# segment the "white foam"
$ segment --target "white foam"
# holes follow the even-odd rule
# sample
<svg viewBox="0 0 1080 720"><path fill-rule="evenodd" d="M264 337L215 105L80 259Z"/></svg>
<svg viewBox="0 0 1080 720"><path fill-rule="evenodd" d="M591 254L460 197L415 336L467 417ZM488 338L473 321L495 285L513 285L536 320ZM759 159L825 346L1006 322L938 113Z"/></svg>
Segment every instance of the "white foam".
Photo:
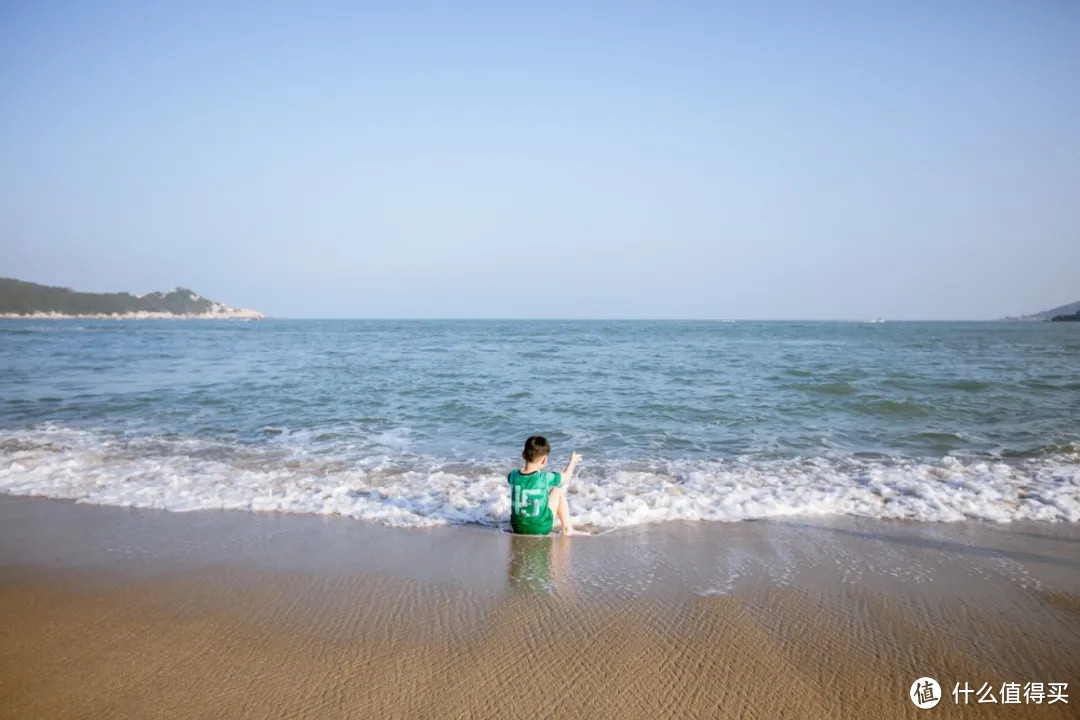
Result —
<svg viewBox="0 0 1080 720"><path fill-rule="evenodd" d="M423 526L456 523L498 524L507 520L510 506L505 477L511 460L446 461L407 453L408 431L404 428L348 447L362 450L337 454L303 443L303 433L278 434L292 441L242 446L193 438L128 437L49 424L32 430L0 431L0 493L74 499L81 502L183 511L217 509L335 514L392 525ZM960 459L871 461L848 457L797 459L737 458L725 461L590 461L568 489L572 514L577 525L605 530L648 523L695 520L732 521L784 516L850 515L930 521L974 519L1002 522L1021 520L1080 522L1080 453L1070 452L1012 463Z"/></svg>

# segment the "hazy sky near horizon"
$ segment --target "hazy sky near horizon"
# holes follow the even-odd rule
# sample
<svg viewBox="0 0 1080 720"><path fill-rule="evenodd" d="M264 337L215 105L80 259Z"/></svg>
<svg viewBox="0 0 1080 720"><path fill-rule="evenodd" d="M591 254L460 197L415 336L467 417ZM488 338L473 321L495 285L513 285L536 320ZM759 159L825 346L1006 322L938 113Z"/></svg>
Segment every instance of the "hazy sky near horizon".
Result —
<svg viewBox="0 0 1080 720"><path fill-rule="evenodd" d="M146 291L184 285L209 297L285 317L984 318L1035 311L1080 299L1080 7L1074 0L865 2L759 3L41 3L0 1L0 275L94 291Z"/></svg>

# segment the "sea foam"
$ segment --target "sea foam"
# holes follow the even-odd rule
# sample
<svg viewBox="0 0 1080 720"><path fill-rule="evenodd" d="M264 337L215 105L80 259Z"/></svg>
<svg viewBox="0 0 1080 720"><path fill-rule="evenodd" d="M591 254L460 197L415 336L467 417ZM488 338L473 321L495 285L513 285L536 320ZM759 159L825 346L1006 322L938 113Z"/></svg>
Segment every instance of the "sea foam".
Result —
<svg viewBox="0 0 1080 720"><path fill-rule="evenodd" d="M34 429L0 431L0 493L72 499L79 502L183 511L215 509L331 514L398 526L424 526L459 523L499 524L508 520L510 505L505 476L512 459L446 459L404 454L389 435L379 449L366 448L362 453L332 452L300 443L236 444L191 437L126 435L47 424ZM595 460L587 462L569 487L571 512L580 525L602 530L673 521L726 521L839 514L927 521L1080 521L1080 448L1070 447L1051 455L1008 462L989 458L867 459L848 456L799 458L738 457L720 460Z"/></svg>

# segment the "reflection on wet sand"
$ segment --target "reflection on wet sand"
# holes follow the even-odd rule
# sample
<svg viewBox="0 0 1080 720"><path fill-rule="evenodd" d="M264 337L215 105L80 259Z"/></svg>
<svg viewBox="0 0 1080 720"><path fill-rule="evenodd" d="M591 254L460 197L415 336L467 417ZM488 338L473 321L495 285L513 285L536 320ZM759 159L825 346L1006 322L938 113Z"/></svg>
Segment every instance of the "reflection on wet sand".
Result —
<svg viewBox="0 0 1080 720"><path fill-rule="evenodd" d="M565 583L570 551L570 539L564 536L542 536L512 535L509 550L508 576L511 589L515 592L532 595L548 595L556 593L556 587Z"/></svg>

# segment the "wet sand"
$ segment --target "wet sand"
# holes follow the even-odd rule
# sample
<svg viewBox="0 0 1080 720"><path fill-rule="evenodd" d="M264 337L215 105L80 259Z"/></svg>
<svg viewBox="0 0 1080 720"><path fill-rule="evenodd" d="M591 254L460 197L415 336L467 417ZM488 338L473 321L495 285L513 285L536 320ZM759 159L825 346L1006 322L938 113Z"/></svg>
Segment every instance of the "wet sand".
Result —
<svg viewBox="0 0 1080 720"><path fill-rule="evenodd" d="M841 518L663 525L587 538L519 538L481 527L398 529L373 526L342 518L225 512L172 513L76 505L68 501L0 497L0 716L23 718L158 717L427 717L710 718L1077 717L1080 691L1080 531L1075 526L905 523ZM967 681L975 690L988 681L998 697L1002 682L1068 682L1069 705L953 704L952 686ZM907 697L911 682L925 674L940 681L945 698L932 710L918 710Z"/></svg>

